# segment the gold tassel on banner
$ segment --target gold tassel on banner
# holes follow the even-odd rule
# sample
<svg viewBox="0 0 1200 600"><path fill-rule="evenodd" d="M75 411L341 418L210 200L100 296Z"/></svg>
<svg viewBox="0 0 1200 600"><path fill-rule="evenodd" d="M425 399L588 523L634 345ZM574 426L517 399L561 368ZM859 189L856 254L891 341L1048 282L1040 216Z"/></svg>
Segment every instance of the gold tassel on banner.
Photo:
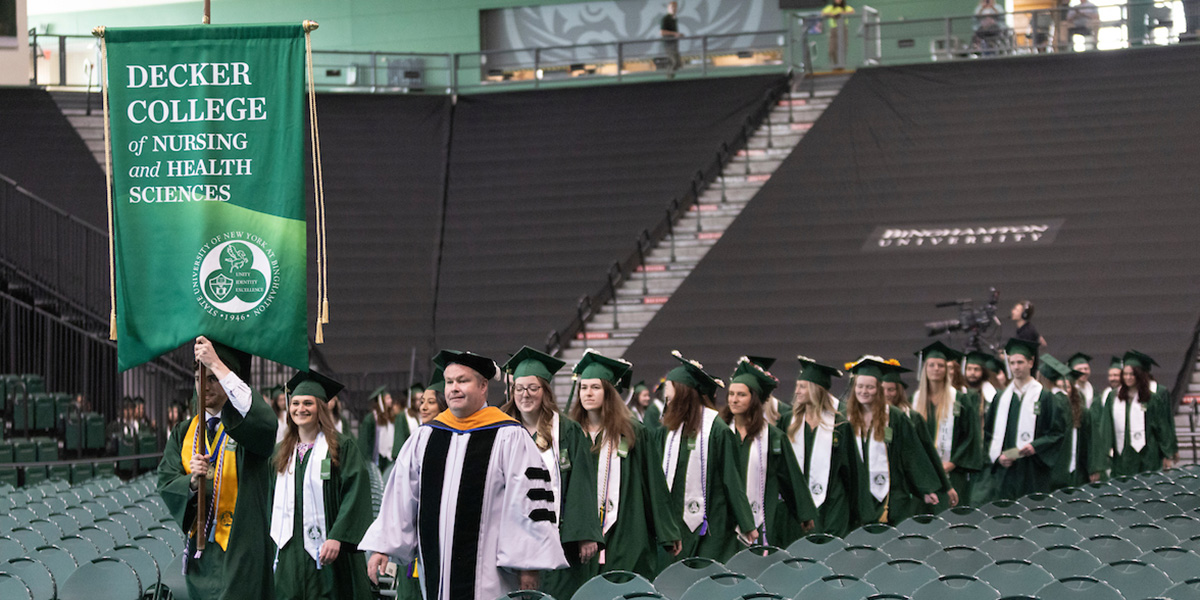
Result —
<svg viewBox="0 0 1200 600"><path fill-rule="evenodd" d="M106 193L108 224L108 236L110 291L110 323L109 340L117 341L117 329L115 279L115 255L112 156L110 126L108 83L107 76L107 60L106 45L104 37L105 26L98 26L93 29L92 34L99 38L101 53L101 82L102 92L105 159Z"/></svg>
<svg viewBox="0 0 1200 600"><path fill-rule="evenodd" d="M319 132L317 117L310 33L320 26L314 21L306 20L301 24L305 33L306 71L309 102L310 142L312 153L316 217L318 292L318 313L316 323L315 343L324 344L323 325L329 323L328 296L326 220Z"/></svg>

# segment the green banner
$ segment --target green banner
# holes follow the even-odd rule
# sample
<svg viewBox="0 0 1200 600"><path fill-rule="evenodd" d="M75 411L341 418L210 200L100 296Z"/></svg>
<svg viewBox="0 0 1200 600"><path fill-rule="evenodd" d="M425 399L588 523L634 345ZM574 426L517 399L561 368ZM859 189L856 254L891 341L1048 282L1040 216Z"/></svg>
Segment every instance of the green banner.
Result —
<svg viewBox="0 0 1200 600"><path fill-rule="evenodd" d="M106 43L112 168L118 367L126 371L203 335L259 356L300 369L308 368L304 139L305 131L305 32L296 25L109 28L103 34Z"/></svg>

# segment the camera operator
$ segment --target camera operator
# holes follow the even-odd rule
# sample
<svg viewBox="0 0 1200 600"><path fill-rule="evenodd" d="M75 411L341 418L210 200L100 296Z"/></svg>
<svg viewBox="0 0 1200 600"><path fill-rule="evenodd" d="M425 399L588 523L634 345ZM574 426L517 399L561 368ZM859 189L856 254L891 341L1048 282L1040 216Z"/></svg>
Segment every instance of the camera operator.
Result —
<svg viewBox="0 0 1200 600"><path fill-rule="evenodd" d="M1011 318L1017 328L1014 337L1018 339L1024 340L1038 344L1040 353L1041 348L1047 345L1044 337L1040 336L1037 330L1031 322L1032 317L1034 313L1034 307L1032 302L1028 300L1023 300L1015 304L1011 312Z"/></svg>

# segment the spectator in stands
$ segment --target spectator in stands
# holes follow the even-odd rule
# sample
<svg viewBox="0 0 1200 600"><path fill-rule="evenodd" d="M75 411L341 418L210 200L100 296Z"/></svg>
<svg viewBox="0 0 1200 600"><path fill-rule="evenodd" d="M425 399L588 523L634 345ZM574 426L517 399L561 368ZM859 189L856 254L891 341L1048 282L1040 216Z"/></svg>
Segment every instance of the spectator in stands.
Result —
<svg viewBox="0 0 1200 600"><path fill-rule="evenodd" d="M845 57L841 55L840 50L848 46L848 31L845 21L844 15L855 13L853 7L847 5L846 0L831 0L831 2L822 9L822 15L825 16L828 29L829 51L829 63L831 68L839 70L844 68L843 61Z"/></svg>
<svg viewBox="0 0 1200 600"><path fill-rule="evenodd" d="M977 50L994 50L998 45L1000 37L1003 32L1002 16L1003 14L1000 8L996 6L995 0L981 0L974 11L974 34L972 42L972 47Z"/></svg>
<svg viewBox="0 0 1200 600"><path fill-rule="evenodd" d="M169 432L179 423L188 417L188 409L184 404L177 402L171 402L167 407L165 428Z"/></svg>
<svg viewBox="0 0 1200 600"><path fill-rule="evenodd" d="M272 476L271 460L276 422L268 405L255 401L249 384L251 355L210 341L201 335L194 344L195 360L209 370L202 414L178 424L170 434L158 470L158 491L175 521L189 538L183 551L188 554L186 577L189 599L210 600L233 598L267 598L272 596L271 558L274 554L269 534L270 483ZM196 498L201 481L205 481L206 513L197 515ZM198 519L200 534L209 540L204 551L198 553L193 533ZM199 453L201 435L205 435L207 454Z"/></svg>
<svg viewBox="0 0 1200 600"><path fill-rule="evenodd" d="M743 356L730 378L726 407L720 414L738 438L737 459L745 480L743 490L749 501L759 535L759 543L786 547L814 527L817 512L793 451L785 451L782 431L766 421L764 401L778 385L778 379L749 359Z"/></svg>
<svg viewBox="0 0 1200 600"><path fill-rule="evenodd" d="M1084 36L1085 50L1095 50L1097 32L1099 28L1100 18L1098 7L1089 0L1080 0L1068 10L1065 20L1067 25L1067 42L1071 41L1075 35Z"/></svg>
<svg viewBox="0 0 1200 600"><path fill-rule="evenodd" d="M1014 499L1033 492L1050 492L1051 470L1063 448L1062 441L1067 420L1061 417L1058 403L1051 392L1034 379L1038 351L1037 343L1012 337L1005 346L1013 380L990 405L984 424L983 447L987 461L972 488L971 502L980 506L998 499Z"/></svg>
<svg viewBox="0 0 1200 600"><path fill-rule="evenodd" d="M852 374L851 385L852 395L846 402L846 413L850 423L854 450L851 454L855 476L852 499L858 524L877 523L896 524L917 513L923 504L936 505L939 501L937 492L943 488L943 482L929 461L921 457L926 454L911 420L898 408L889 405L883 396L881 384L885 372L894 372L895 367L879 357L862 357L847 367Z"/></svg>
<svg viewBox="0 0 1200 600"><path fill-rule="evenodd" d="M134 397L134 418L138 431L154 431L157 429L154 421L148 417L146 410L146 401L143 396Z"/></svg>
<svg viewBox="0 0 1200 600"><path fill-rule="evenodd" d="M83 414L91 411L92 409L90 403L85 394L77 394L73 399L74 409L77 414Z"/></svg>
<svg viewBox="0 0 1200 600"><path fill-rule="evenodd" d="M1092 476L1097 480L1100 471L1111 468L1111 476L1117 477L1161 469L1170 468L1177 453L1177 444L1169 394L1166 389L1150 379L1150 368L1158 364L1150 357L1135 350L1130 350L1123 357L1121 386L1108 402L1109 407L1101 412L1097 443L1104 451L1093 453L1101 462L1092 469L1098 472ZM1111 447L1111 459L1104 456Z"/></svg>
<svg viewBox="0 0 1200 600"><path fill-rule="evenodd" d="M919 414L926 427L926 432L933 444L936 456L948 478L951 487L945 496L940 496L938 505L932 510L944 510L959 503L970 504L968 481L983 465L980 422L978 410L981 403L975 392L964 392L953 386L953 375L958 372L952 365L963 359L963 355L939 341L923 348L919 355L923 359L918 387L913 396L914 412Z"/></svg>
<svg viewBox="0 0 1200 600"><path fill-rule="evenodd" d="M801 366L793 399L793 416L787 435L798 464L805 476L808 490L818 514L812 531L843 537L851 527L852 513L850 504L852 436L848 421L838 412L836 400L829 391L833 377L842 377L841 371L817 363L808 357L797 356ZM798 538L803 531L799 523L793 523L791 535Z"/></svg>
<svg viewBox="0 0 1200 600"><path fill-rule="evenodd" d="M1032 302L1028 300L1022 300L1013 306L1010 316L1017 328L1014 337L1021 340L1032 342L1040 348L1047 345L1046 341L1038 332L1031 322L1034 312L1034 306Z"/></svg>
<svg viewBox="0 0 1200 600"><path fill-rule="evenodd" d="M288 432L276 450L273 465L275 472L270 534L277 548L275 574L275 596L276 600L355 599L372 597L364 553L356 547L372 521L371 486L366 464L351 435L336 432L334 418L328 403L343 388L341 384L312 370L299 373L286 385L292 391L288 411Z"/></svg>
<svg viewBox="0 0 1200 600"><path fill-rule="evenodd" d="M677 17L678 2L667 2L667 13L662 19L660 25L660 34L663 39L664 48L670 61L671 77L682 65L677 39L685 37L679 30Z"/></svg>

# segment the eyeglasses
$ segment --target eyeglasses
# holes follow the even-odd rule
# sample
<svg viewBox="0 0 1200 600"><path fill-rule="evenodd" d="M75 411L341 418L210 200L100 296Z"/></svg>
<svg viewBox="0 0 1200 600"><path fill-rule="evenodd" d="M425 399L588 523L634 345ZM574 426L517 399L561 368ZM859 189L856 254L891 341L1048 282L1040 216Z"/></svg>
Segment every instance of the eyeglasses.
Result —
<svg viewBox="0 0 1200 600"><path fill-rule="evenodd" d="M542 389L541 385L535 384L527 386L514 386L514 393L518 395L524 394L535 395L539 394Z"/></svg>

